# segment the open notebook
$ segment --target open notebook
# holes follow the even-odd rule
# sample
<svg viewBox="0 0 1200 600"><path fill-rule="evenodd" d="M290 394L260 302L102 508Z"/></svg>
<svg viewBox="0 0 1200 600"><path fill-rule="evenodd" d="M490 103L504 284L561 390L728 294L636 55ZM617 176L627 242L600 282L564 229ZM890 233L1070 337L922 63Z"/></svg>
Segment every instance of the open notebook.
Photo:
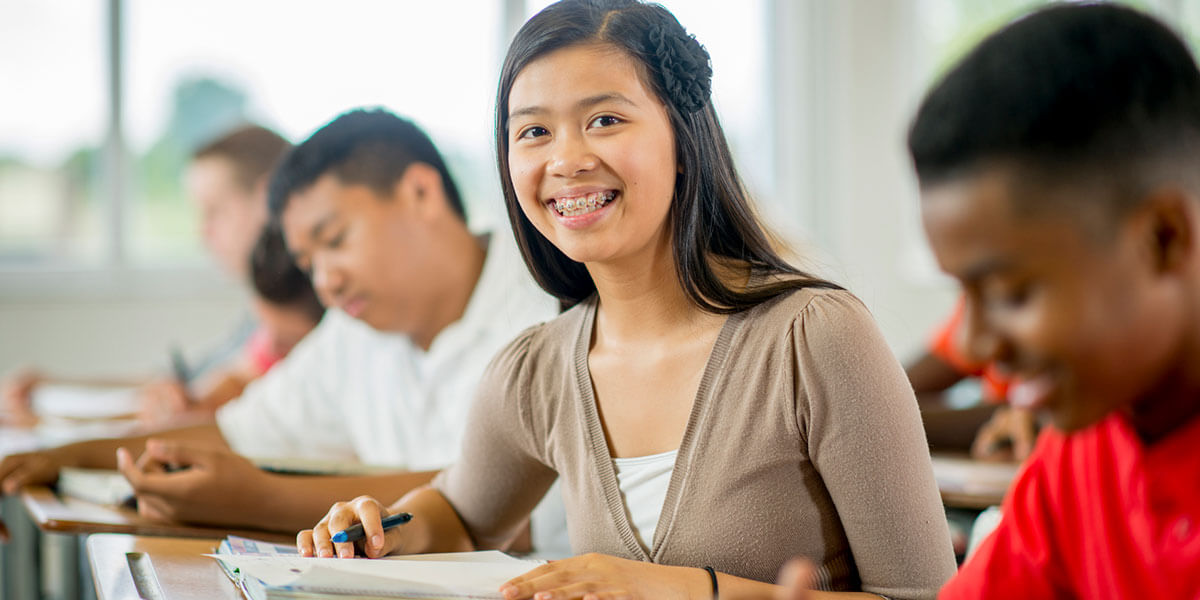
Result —
<svg viewBox="0 0 1200 600"><path fill-rule="evenodd" d="M230 536L222 544L218 554L212 555L251 600L297 599L351 597L358 598L408 598L426 600L453 599L502 599L497 590L505 582L538 566L541 562L518 559L497 551L399 556L375 559L302 558L295 554L294 548Z"/></svg>

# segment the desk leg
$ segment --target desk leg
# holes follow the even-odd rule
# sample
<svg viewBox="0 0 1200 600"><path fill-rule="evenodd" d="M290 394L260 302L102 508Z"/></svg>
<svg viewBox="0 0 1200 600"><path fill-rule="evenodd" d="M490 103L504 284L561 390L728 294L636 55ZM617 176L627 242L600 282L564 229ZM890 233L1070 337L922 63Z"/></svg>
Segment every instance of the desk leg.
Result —
<svg viewBox="0 0 1200 600"><path fill-rule="evenodd" d="M53 533L44 533L42 537L41 554L41 577L44 600L80 600L80 584L79 545L77 536Z"/></svg>
<svg viewBox="0 0 1200 600"><path fill-rule="evenodd" d="M87 536L81 535L75 537L77 544L77 551L76 551L78 570L77 571L77 579L79 583L79 598L82 600L97 600L97 595L90 565L88 561L87 544L86 545Z"/></svg>
<svg viewBox="0 0 1200 600"><path fill-rule="evenodd" d="M0 498L0 516L5 522L12 537L8 543L0 545L0 597L13 600L40 600L41 596L39 588L40 579L38 562L40 534L36 526L25 512L18 496L8 496Z"/></svg>

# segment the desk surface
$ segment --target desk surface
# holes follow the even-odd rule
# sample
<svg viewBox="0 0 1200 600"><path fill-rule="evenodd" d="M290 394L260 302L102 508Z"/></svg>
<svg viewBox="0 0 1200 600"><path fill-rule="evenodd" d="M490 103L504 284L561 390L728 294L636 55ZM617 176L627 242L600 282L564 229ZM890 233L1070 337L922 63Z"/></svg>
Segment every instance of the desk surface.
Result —
<svg viewBox="0 0 1200 600"><path fill-rule="evenodd" d="M99 533L113 533L190 538L213 538L220 539L229 534L233 534L280 543L294 542L295 535L273 532L238 530L156 522L139 515L135 510L123 507L103 505L68 497L60 497L47 487L33 486L22 489L21 496L24 507L41 530L60 533L80 535Z"/></svg>
<svg viewBox="0 0 1200 600"><path fill-rule="evenodd" d="M947 507L977 509L1001 504L1009 487L1019 471L1020 463L1010 463L986 462L971 459L964 453L934 453L932 457L934 473L943 502Z"/></svg>
<svg viewBox="0 0 1200 600"><path fill-rule="evenodd" d="M219 539L195 539L160 537L148 537L114 534L95 534L87 538L87 551L98 600L123 600L129 598L147 598L175 600L231 600L243 598L237 588L228 578L215 560L202 554L215 552Z"/></svg>

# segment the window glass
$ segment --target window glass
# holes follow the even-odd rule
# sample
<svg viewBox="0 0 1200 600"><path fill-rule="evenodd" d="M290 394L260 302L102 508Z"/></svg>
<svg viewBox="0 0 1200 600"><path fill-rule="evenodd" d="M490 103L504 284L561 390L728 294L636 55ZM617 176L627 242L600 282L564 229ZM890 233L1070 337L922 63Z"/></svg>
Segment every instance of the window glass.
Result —
<svg viewBox="0 0 1200 600"><path fill-rule="evenodd" d="M337 3L215 0L193 3L128 0L127 131L135 168L129 246L131 258L142 263L170 262L200 255L196 220L182 189L182 172L192 148L234 124L248 120L272 127L296 143L347 108L379 105L417 121L441 148L467 200L473 223L486 223L500 212L491 148L491 108L498 62L499 10L496 2L392 0L349 0Z"/></svg>
<svg viewBox="0 0 1200 600"><path fill-rule="evenodd" d="M100 150L105 130L106 89L105 74L105 16L102 2L46 2L39 0L7 0L0 4L0 105L0 268L103 261L108 240Z"/></svg>

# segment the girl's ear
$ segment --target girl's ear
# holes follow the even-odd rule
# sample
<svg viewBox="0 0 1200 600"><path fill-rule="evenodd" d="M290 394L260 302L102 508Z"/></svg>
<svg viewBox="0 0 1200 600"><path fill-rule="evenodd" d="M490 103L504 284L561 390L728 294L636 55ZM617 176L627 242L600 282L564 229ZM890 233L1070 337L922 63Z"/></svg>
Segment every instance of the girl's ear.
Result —
<svg viewBox="0 0 1200 600"><path fill-rule="evenodd" d="M1144 202L1150 220L1151 248L1158 271L1162 273L1177 272L1189 267L1196 249L1197 205L1183 190L1176 188L1167 188L1153 192Z"/></svg>

